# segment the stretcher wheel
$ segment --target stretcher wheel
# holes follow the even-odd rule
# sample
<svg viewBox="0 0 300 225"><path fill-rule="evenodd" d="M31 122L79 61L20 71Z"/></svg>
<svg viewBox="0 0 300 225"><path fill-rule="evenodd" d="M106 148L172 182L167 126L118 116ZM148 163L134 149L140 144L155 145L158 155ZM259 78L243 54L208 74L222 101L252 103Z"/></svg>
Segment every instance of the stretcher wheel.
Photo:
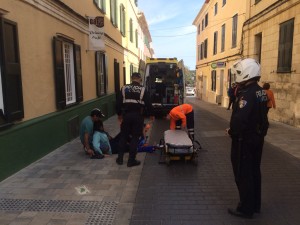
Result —
<svg viewBox="0 0 300 225"><path fill-rule="evenodd" d="M166 155L165 160L167 166L169 166L171 161L171 159L169 155Z"/></svg>

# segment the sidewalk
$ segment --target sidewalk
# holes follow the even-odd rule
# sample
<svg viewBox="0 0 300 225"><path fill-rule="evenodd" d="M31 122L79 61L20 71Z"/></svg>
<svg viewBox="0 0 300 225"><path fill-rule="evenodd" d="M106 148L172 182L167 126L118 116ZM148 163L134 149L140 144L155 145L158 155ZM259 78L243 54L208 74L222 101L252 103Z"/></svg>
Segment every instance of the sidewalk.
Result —
<svg viewBox="0 0 300 225"><path fill-rule="evenodd" d="M139 224L143 223L132 223L132 218L136 222L134 215L137 211L138 201L140 196L147 198L148 193L142 192L145 187L141 182L141 178L159 176L152 171L147 172L147 166L153 162L158 171L160 171L156 159L151 154L139 153L137 158L142 161L142 165L137 167L129 168L125 165L120 166L115 163L115 155L102 160L90 159L84 154L78 138L61 147L0 183L0 225L7 225L107 225L118 225ZM300 152L299 145L300 129L291 127L280 123L272 122L266 141L280 150L284 151L300 159ZM200 104L203 109L221 119L225 126L230 116L230 112L219 106L200 101L194 98L187 99L193 104ZM200 135L203 146L209 146L205 140L212 136L225 135L212 121L204 121L206 129L201 131ZM116 115L104 122L105 127L112 136L118 134L119 128ZM204 172L198 174L203 182L209 178ZM185 179L189 183L189 176L192 180L193 176L189 175ZM150 206L155 209L158 205ZM207 167L204 171L211 170ZM143 215L148 215L146 210ZM300 190L294 190L296 194ZM222 180L221 174L218 179ZM192 185L196 183L193 179ZM297 194L295 199L299 198Z"/></svg>
<svg viewBox="0 0 300 225"><path fill-rule="evenodd" d="M129 168L125 165L119 167L115 162L116 155L106 157L102 160L95 159L91 159L84 154L79 138L78 138L62 146L61 147L10 177L0 183L0 224L23 225L106 225L114 224L117 225L129 224L136 193L138 186L143 166ZM118 117L114 116L104 122L105 129L113 136L119 132ZM144 163L145 153L138 154L138 159Z"/></svg>

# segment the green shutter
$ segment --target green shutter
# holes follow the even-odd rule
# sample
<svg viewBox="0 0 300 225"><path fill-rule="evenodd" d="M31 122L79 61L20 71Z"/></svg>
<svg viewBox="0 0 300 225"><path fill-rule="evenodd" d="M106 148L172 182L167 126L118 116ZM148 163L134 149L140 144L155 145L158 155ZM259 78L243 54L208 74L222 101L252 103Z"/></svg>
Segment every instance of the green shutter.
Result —
<svg viewBox="0 0 300 225"><path fill-rule="evenodd" d="M63 42L61 39L54 37L53 42L54 62L55 81L56 99L56 104L58 109L62 109L66 107L66 97L64 71L63 52Z"/></svg>
<svg viewBox="0 0 300 225"><path fill-rule="evenodd" d="M81 47L78 45L74 45L74 54L75 58L74 63L75 61L75 77L76 95L76 102L80 102L83 101L83 96L82 79L82 70L81 53Z"/></svg>
<svg viewBox="0 0 300 225"><path fill-rule="evenodd" d="M5 118L10 122L16 120L22 119L24 116L24 111L23 100L22 87L21 70L19 50L18 35L17 23L4 19L0 20L0 39L1 49L3 49L3 54L2 61L3 65L1 78L2 78L3 97L4 103L4 110Z"/></svg>
<svg viewBox="0 0 300 225"><path fill-rule="evenodd" d="M292 19L288 21L281 24L280 27L278 53L278 63L277 72L290 72L291 70L292 56L293 43L294 25L294 19Z"/></svg>
<svg viewBox="0 0 300 225"><path fill-rule="evenodd" d="M96 88L97 96L100 97L101 95L101 84L100 69L101 63L99 63L101 58L100 52L97 52L96 50L95 55L95 61L96 69L95 67L96 71Z"/></svg>

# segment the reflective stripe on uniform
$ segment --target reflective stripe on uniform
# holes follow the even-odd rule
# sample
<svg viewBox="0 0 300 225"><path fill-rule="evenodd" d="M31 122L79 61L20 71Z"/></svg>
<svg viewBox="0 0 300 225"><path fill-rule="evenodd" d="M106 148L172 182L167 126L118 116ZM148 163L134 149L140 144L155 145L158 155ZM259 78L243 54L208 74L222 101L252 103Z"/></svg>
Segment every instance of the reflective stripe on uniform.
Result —
<svg viewBox="0 0 300 225"><path fill-rule="evenodd" d="M134 103L144 105L144 101L141 101L133 99L123 99L123 103Z"/></svg>
<svg viewBox="0 0 300 225"><path fill-rule="evenodd" d="M143 86L141 89L140 96L139 100L135 99L126 99L125 92L126 87L127 87L131 88L128 86L124 86L122 89L123 103L135 103L143 105L145 105L145 102L142 100L144 96L145 90L145 89Z"/></svg>

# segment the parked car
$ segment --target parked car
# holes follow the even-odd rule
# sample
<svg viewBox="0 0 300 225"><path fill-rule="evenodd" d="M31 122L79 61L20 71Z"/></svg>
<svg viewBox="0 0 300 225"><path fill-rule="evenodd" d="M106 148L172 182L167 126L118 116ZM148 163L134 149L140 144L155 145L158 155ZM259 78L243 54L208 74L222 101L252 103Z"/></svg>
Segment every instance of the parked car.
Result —
<svg viewBox="0 0 300 225"><path fill-rule="evenodd" d="M186 87L186 96L195 96L195 88L193 87Z"/></svg>

